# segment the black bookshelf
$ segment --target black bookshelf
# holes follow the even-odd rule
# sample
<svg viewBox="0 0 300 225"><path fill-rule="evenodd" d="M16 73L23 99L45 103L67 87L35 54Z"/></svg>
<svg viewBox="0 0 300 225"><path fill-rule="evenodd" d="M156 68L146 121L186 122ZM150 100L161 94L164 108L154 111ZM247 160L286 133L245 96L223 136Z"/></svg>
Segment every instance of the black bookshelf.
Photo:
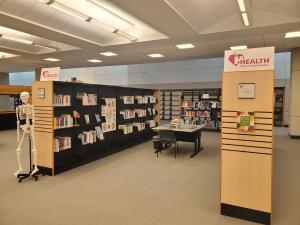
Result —
<svg viewBox="0 0 300 225"><path fill-rule="evenodd" d="M182 90L181 118L183 119L184 123L205 124L204 131L220 131L221 121L221 89L198 89L196 90Z"/></svg>
<svg viewBox="0 0 300 225"><path fill-rule="evenodd" d="M113 86L58 82L54 82L53 91L56 95L70 95L71 106L54 106L54 116L69 114L73 116L73 110L76 110L80 115L80 119L77 120L79 126L58 129L54 129L54 137L71 137L71 148L63 150L58 152L54 152L54 173L57 174L67 170L104 157L151 139L153 135L153 131L149 126L145 126L145 129L140 131L134 128L132 133L124 135L123 131L118 128L119 126L129 122L145 123L149 120L154 120L154 115L147 115L143 117L137 117L132 119L126 120L120 115L120 111L126 109L144 109L153 108L155 103L139 104L136 102L133 104L124 104L123 100L119 97L124 96L154 96L154 90L150 89L145 89ZM105 104L104 98L116 98L116 130L103 133L104 139L102 140L98 140L91 144L82 145L81 141L78 137L78 135L85 131L94 130L96 125L101 127L101 123L105 121L105 117L101 117L101 106ZM76 98L78 92L98 95L97 96L97 105L82 105L81 101ZM97 122L94 114L99 114L102 122ZM84 115L89 115L90 123L86 123Z"/></svg>
<svg viewBox="0 0 300 225"><path fill-rule="evenodd" d="M274 92L274 96L275 100L274 105L274 126L276 126L280 127L284 126L284 98L285 88L283 87L275 87Z"/></svg>

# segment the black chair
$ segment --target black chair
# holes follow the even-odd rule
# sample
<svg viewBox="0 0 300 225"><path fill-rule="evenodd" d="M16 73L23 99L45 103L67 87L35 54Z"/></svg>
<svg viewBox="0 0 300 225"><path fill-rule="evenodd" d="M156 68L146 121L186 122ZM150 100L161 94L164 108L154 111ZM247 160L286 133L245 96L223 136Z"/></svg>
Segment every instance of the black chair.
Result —
<svg viewBox="0 0 300 225"><path fill-rule="evenodd" d="M178 148L178 143L176 137L175 132L171 130L160 130L159 133L157 140L158 142L158 150L156 152L158 158L158 152L162 153L161 152L162 149L165 149L169 147L173 144L175 145L175 159L177 154Z"/></svg>

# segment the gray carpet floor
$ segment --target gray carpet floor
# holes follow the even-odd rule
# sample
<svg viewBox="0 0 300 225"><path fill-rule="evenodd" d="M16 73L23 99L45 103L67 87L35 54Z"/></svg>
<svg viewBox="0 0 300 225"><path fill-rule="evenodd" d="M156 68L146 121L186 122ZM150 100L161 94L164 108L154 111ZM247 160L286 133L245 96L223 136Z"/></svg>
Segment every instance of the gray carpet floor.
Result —
<svg viewBox="0 0 300 225"><path fill-rule="evenodd" d="M147 142L116 154L52 177L47 176L41 177L39 181L29 180L19 183L13 175L17 168L16 157L16 139L15 131L0 131L0 225L152 225L254 225L254 223L220 215L220 133L203 133L203 145L205 149L194 158L189 157L192 152L193 145L188 143L179 144L180 154L176 160L171 150L164 152L157 158L153 151L152 142ZM277 127L275 139L274 162L273 197L273 225L300 225L300 140L292 140L288 138L287 129ZM25 161L27 155L26 146L23 153Z"/></svg>

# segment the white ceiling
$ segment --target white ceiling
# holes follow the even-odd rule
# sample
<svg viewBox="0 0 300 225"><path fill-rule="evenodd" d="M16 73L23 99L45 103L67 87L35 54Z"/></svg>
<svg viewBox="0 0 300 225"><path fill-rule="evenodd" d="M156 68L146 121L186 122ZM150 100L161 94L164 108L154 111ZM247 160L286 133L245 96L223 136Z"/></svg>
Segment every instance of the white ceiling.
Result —
<svg viewBox="0 0 300 225"><path fill-rule="evenodd" d="M113 65L140 63L146 63L201 58L220 57L224 55L224 50L234 45L246 45L250 48L254 47L275 46L277 52L288 51L292 48L300 47L300 38L284 39L285 32L300 30L300 0L245 0L246 7L251 23L249 27L244 28L238 5L236 0L151 0L111 0L107 2L123 12L129 18L139 22L139 41L134 43L96 27L53 8L36 0L0 0L0 26L7 27L13 29L54 42L62 43L68 46L74 46L78 49L69 49L59 52L40 54L18 51L20 46L15 45L15 50L0 42L0 51L18 55L19 57L0 59L0 71L7 72L27 70L39 67L52 66L60 66L64 68ZM193 43L196 48L183 50L176 49L175 44ZM119 56L105 57L98 53L108 51L116 52ZM161 53L166 57L153 59L146 56L152 53ZM60 58L62 62L49 62L42 60L49 57ZM85 61L92 58L100 59L102 63L95 64ZM128 32L135 33L130 26ZM67 0L60 0L64 2L72 2Z"/></svg>

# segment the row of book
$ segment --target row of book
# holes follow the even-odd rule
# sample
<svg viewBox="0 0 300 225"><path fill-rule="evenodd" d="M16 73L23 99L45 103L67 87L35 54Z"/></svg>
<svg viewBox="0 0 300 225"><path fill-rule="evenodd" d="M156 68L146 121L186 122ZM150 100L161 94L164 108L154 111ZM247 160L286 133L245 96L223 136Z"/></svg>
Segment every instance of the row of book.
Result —
<svg viewBox="0 0 300 225"><path fill-rule="evenodd" d="M135 102L134 100L136 99L138 104L142 104L155 103L157 102L157 98L154 96L121 96L120 98L123 100L124 104L134 104Z"/></svg>
<svg viewBox="0 0 300 225"><path fill-rule="evenodd" d="M141 131L145 129L145 123L138 123L134 122L133 125L134 126L136 127L138 131Z"/></svg>
<svg viewBox="0 0 300 225"><path fill-rule="evenodd" d="M183 110L183 112L182 116L199 117L220 117L221 113L220 112L210 111L203 111L187 110Z"/></svg>
<svg viewBox="0 0 300 225"><path fill-rule="evenodd" d="M124 120L125 119L128 119L135 118L135 111L133 110L124 110L119 112L121 113L119 114L123 115Z"/></svg>
<svg viewBox="0 0 300 225"><path fill-rule="evenodd" d="M73 117L69 114L63 114L58 117L54 117L54 129L58 129L63 128L73 127Z"/></svg>
<svg viewBox="0 0 300 225"><path fill-rule="evenodd" d="M124 135L125 134L128 134L133 132L133 124L131 123L126 123L128 124L119 125L118 128L122 130L123 130Z"/></svg>
<svg viewBox="0 0 300 225"><path fill-rule="evenodd" d="M156 126L156 122L153 120L148 120L147 122L146 120L146 125L147 123L149 127L152 128Z"/></svg>
<svg viewBox="0 0 300 225"><path fill-rule="evenodd" d="M58 136L54 138L54 152L58 152L72 148L71 147L71 137L62 137Z"/></svg>
<svg viewBox="0 0 300 225"><path fill-rule="evenodd" d="M58 95L54 94L54 106L71 106L71 99L70 95L64 95L60 94Z"/></svg>
<svg viewBox="0 0 300 225"><path fill-rule="evenodd" d="M147 116L147 110L145 109L134 109L135 115L136 113L138 117L143 117Z"/></svg>
<svg viewBox="0 0 300 225"><path fill-rule="evenodd" d="M95 129L96 130L84 131L78 135L78 139L82 140L81 141L81 144L84 145L88 144L92 144L96 142L98 141L96 140L104 140L104 136L100 126L96 126Z"/></svg>
<svg viewBox="0 0 300 225"><path fill-rule="evenodd" d="M220 102L214 101L186 101L186 100L182 102L181 107L189 107L198 108L202 110L204 110L217 109L221 107Z"/></svg>
<svg viewBox="0 0 300 225"><path fill-rule="evenodd" d="M90 94L79 92L78 92L76 96L77 97L75 98L80 100L82 105L84 106L93 105L97 105L97 94Z"/></svg>
<svg viewBox="0 0 300 225"><path fill-rule="evenodd" d="M134 104L134 96L122 96L119 98L123 99L124 104Z"/></svg>

